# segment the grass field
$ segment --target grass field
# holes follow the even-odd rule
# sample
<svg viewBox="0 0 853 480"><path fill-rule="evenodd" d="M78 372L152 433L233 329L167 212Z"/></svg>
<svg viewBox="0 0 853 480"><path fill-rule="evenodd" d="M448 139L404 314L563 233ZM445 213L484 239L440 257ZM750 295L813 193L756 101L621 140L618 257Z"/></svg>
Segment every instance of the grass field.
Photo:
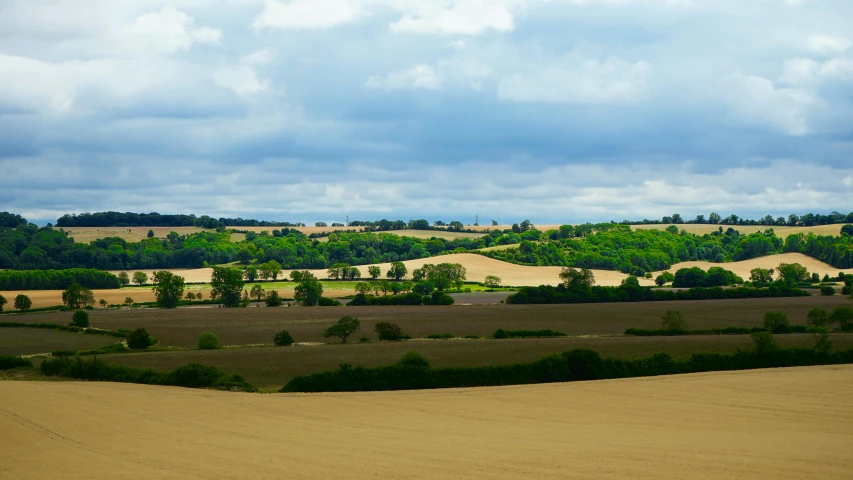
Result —
<svg viewBox="0 0 853 480"><path fill-rule="evenodd" d="M93 335L78 333L64 332L52 330L24 328L0 328L0 355L27 355L51 352L57 350L85 350L97 348L117 342L121 339L99 335Z"/></svg>
<svg viewBox="0 0 853 480"><path fill-rule="evenodd" d="M811 478L849 478L853 463L848 447L853 443L853 421L848 402L853 393L853 366L837 366L713 373L547 385L406 392L260 395L124 384L68 382L0 382L0 431L4 440L2 469L5 479L79 478L82 465L87 479L216 478L249 479L292 477L307 479L345 478L507 479L706 479L733 478L796 480Z"/></svg>

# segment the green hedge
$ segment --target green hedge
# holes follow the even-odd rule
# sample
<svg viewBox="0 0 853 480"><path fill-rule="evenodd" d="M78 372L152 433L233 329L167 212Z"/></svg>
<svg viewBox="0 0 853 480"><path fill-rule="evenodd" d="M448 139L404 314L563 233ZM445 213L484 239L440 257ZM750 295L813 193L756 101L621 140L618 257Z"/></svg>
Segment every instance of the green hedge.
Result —
<svg viewBox="0 0 853 480"><path fill-rule="evenodd" d="M28 309L22 312L20 311L6 311L0 312L0 315L23 315L35 313L49 312L62 311L71 311L72 309L64 305L57 305L57 306L34 308Z"/></svg>
<svg viewBox="0 0 853 480"><path fill-rule="evenodd" d="M215 367L194 363L169 371L158 371L151 369L142 369L109 364L95 358L87 359L77 356L75 357L63 357L45 360L40 367L40 372L46 376L58 376L77 379L95 381L103 381L157 385L176 386L195 388L212 388L224 390L249 391L257 391L256 387L246 382L242 375L229 375Z"/></svg>
<svg viewBox="0 0 853 480"><path fill-rule="evenodd" d="M20 367L33 367L31 360L23 358L19 356L4 355L0 355L0 370L6 370L15 368Z"/></svg>
<svg viewBox="0 0 853 480"><path fill-rule="evenodd" d="M822 353L809 349L783 349L761 354L750 351L739 351L733 354L719 354L707 353L695 354L685 359L675 359L665 353L658 353L649 357L633 359L602 358L595 350L577 349L559 354L551 354L533 362L497 366L432 368L424 358L410 351L402 361L393 365L371 368L343 364L338 370L294 377L282 388L281 392L331 392L430 389L529 384L651 376L713 371L853 363L853 349L831 353ZM421 361L413 361L413 357L420 357Z"/></svg>
<svg viewBox="0 0 853 480"><path fill-rule="evenodd" d="M498 339L523 338L557 337L566 337L567 334L549 329L543 330L511 330L497 329L493 335L493 338Z"/></svg>
<svg viewBox="0 0 853 480"><path fill-rule="evenodd" d="M715 287L711 288L699 287L676 291L633 286L605 287L597 286L586 289L571 289L562 285L555 287L542 285L538 287L523 287L515 294L509 296L505 302L509 304L556 304L659 301L692 300L734 299L755 298L811 296L807 291L782 285L773 285L767 288L752 288L748 287L728 288Z"/></svg>
<svg viewBox="0 0 853 480"><path fill-rule="evenodd" d="M683 330L641 329L630 328L625 330L625 335L638 336L675 336L698 335L741 335L771 331L763 327L754 327L750 328L742 327L727 327L720 328L689 330ZM771 332L776 334L799 333L808 333L808 327L803 325L785 325L784 328L779 328Z"/></svg>
<svg viewBox="0 0 853 480"><path fill-rule="evenodd" d="M64 290L75 282L86 288L95 289L119 289L121 285L117 276L102 270L96 269L73 268L62 270L6 270L0 271L0 290Z"/></svg>

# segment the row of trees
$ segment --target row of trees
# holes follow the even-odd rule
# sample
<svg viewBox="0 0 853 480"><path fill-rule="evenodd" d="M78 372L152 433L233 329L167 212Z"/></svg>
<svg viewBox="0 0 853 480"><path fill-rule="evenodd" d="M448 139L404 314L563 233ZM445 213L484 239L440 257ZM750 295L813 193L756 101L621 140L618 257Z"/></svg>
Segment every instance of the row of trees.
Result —
<svg viewBox="0 0 853 480"><path fill-rule="evenodd" d="M684 219L681 214L676 213L670 216L664 216L659 220L653 220L645 219L641 221L632 221L624 220L621 224L707 224L785 226L810 226L847 223L853 223L853 212L845 214L834 211L827 215L808 213L801 216L792 213L786 217L781 216L777 217L769 215L756 219L746 219L734 214L724 217L713 211L707 218L702 213L691 219Z"/></svg>

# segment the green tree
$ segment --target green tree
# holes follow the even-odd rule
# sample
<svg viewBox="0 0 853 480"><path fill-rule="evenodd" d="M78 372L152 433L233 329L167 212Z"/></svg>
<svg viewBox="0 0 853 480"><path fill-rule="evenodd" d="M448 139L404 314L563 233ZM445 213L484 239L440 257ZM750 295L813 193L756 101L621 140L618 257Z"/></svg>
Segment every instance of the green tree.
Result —
<svg viewBox="0 0 853 480"><path fill-rule="evenodd" d="M153 230L149 230L147 234L147 238L154 238L155 236L155 234Z"/></svg>
<svg viewBox="0 0 853 480"><path fill-rule="evenodd" d="M361 276L361 272L359 268L354 266L348 269L348 278L351 280L359 279Z"/></svg>
<svg viewBox="0 0 853 480"><path fill-rule="evenodd" d="M266 263L270 275L273 281L276 281L278 276L282 273L282 267L280 263L275 260L271 260Z"/></svg>
<svg viewBox="0 0 853 480"><path fill-rule="evenodd" d="M408 270L404 263L400 262L392 262L391 266L386 274L387 278L399 281L408 274Z"/></svg>
<svg viewBox="0 0 853 480"><path fill-rule="evenodd" d="M153 289L158 307L169 309L176 308L183 297L185 286L184 278L167 271L156 271L153 275L153 279L154 285Z"/></svg>
<svg viewBox="0 0 853 480"><path fill-rule="evenodd" d="M279 294L276 290L270 290L267 294L265 302L267 307L278 307L282 305L283 301Z"/></svg>
<svg viewBox="0 0 853 480"><path fill-rule="evenodd" d="M82 328L88 328L90 324L89 314L84 310L77 310L73 315L71 325Z"/></svg>
<svg viewBox="0 0 853 480"><path fill-rule="evenodd" d="M363 295L369 294L372 289L372 287L369 283L365 282L360 282L355 285L355 289L358 294L365 294Z"/></svg>
<svg viewBox="0 0 853 480"><path fill-rule="evenodd" d="M8 302L4 296L0 295L0 312L2 312L4 308L4 307Z"/></svg>
<svg viewBox="0 0 853 480"><path fill-rule="evenodd" d="M279 331L274 337L274 344L277 346L288 346L293 345L294 339L290 333L286 330Z"/></svg>
<svg viewBox="0 0 853 480"><path fill-rule="evenodd" d="M133 274L133 282L139 286L141 286L147 283L148 279L148 275L146 273L139 271L138 271Z"/></svg>
<svg viewBox="0 0 853 480"><path fill-rule="evenodd" d="M754 352L760 355L774 352L779 350L779 346L771 332L764 331L753 333L750 335L753 341Z"/></svg>
<svg viewBox="0 0 853 480"><path fill-rule="evenodd" d="M251 296L256 297L258 302L260 302L264 296L265 291L263 287L259 284L254 284L256 285L253 285L250 291Z"/></svg>
<svg viewBox="0 0 853 480"><path fill-rule="evenodd" d="M594 274L586 268L577 269L572 267L564 267L560 272L559 276L564 286L571 289L589 290L595 283Z"/></svg>
<svg viewBox="0 0 853 480"><path fill-rule="evenodd" d="M807 268L798 263L790 263L792 264L781 263L776 269L782 281L788 284L793 284L804 281L808 279L808 273Z"/></svg>
<svg viewBox="0 0 853 480"><path fill-rule="evenodd" d="M106 308L108 304L108 302L104 299L100 299L99 302L102 308Z"/></svg>
<svg viewBox="0 0 853 480"><path fill-rule="evenodd" d="M95 301L94 296L91 290L82 286L78 283L74 282L62 293L62 300L65 305L73 309L79 309L89 305L94 305Z"/></svg>
<svg viewBox="0 0 853 480"><path fill-rule="evenodd" d="M316 277L308 271L303 271L300 279L294 290L294 298L296 302L304 306L317 306L323 293L323 289L322 285Z"/></svg>
<svg viewBox="0 0 853 480"><path fill-rule="evenodd" d="M500 287L500 286L502 282L501 278L493 275L487 275L485 278L484 285L491 288L495 288Z"/></svg>
<svg viewBox="0 0 853 480"><path fill-rule="evenodd" d="M349 273L350 265L346 263L334 263L327 271L327 275L329 279L335 280L346 279Z"/></svg>
<svg viewBox="0 0 853 480"><path fill-rule="evenodd" d="M687 322L682 312L674 310L667 310L665 314L662 316L661 329L675 332L679 332L687 330Z"/></svg>
<svg viewBox="0 0 853 480"><path fill-rule="evenodd" d="M130 297L126 297L124 301L124 304L128 306L130 306L134 303L134 299L133 299Z"/></svg>
<svg viewBox="0 0 853 480"><path fill-rule="evenodd" d="M379 341L395 341L403 339L404 335L399 325L395 323L387 322L379 322L375 324L375 331L378 335Z"/></svg>
<svg viewBox="0 0 853 480"><path fill-rule="evenodd" d="M771 311L765 313L764 318L763 327L774 333L783 333L788 330L789 322L787 315L783 312Z"/></svg>
<svg viewBox="0 0 853 480"><path fill-rule="evenodd" d="M235 268L214 266L211 280L211 299L222 302L224 307L237 307L241 301L241 295L244 284L243 277L243 272L239 269Z"/></svg>
<svg viewBox="0 0 853 480"><path fill-rule="evenodd" d="M121 286L124 287L128 286L130 283L130 278L127 272L123 271L119 273L118 278Z"/></svg>
<svg viewBox="0 0 853 480"><path fill-rule="evenodd" d="M829 323L838 324L841 331L849 331L853 330L853 307L840 306L835 308L831 314L829 319Z"/></svg>
<svg viewBox="0 0 853 480"><path fill-rule="evenodd" d="M812 332L814 343L814 350L819 353L827 354L832 352L833 347L830 338L828 329L825 327L815 327Z"/></svg>
<svg viewBox="0 0 853 480"><path fill-rule="evenodd" d="M212 350L221 348L221 343L219 338L214 334L210 332L204 332L199 335L198 341L198 349L203 350Z"/></svg>
<svg viewBox="0 0 853 480"><path fill-rule="evenodd" d="M250 266L245 269L244 273L244 277L246 282L254 282L258 277L258 270L255 266Z"/></svg>
<svg viewBox="0 0 853 480"><path fill-rule="evenodd" d="M351 316L344 316L338 320L335 324L326 329L323 334L324 338L337 337L341 338L342 343L346 343L349 336L360 329L360 320Z"/></svg>
<svg viewBox="0 0 853 480"><path fill-rule="evenodd" d="M814 327L824 327L830 323L829 314L826 310L819 308L812 308L807 315L807 325Z"/></svg>
<svg viewBox="0 0 853 480"><path fill-rule="evenodd" d="M773 280L774 269L753 268L750 272L750 281L756 285L760 286L770 284Z"/></svg>
<svg viewBox="0 0 853 480"><path fill-rule="evenodd" d="M376 280L381 274L381 270L379 266L373 265L368 267L368 273L370 277L374 280Z"/></svg>
<svg viewBox="0 0 853 480"><path fill-rule="evenodd" d="M148 348L152 343L151 337L147 331L147 330L143 328L139 328L132 332L127 336L127 344L130 349L137 350L144 350Z"/></svg>
<svg viewBox="0 0 853 480"><path fill-rule="evenodd" d="M24 311L30 309L32 305L32 301L28 296L23 294L16 295L14 302L14 306L16 310Z"/></svg>

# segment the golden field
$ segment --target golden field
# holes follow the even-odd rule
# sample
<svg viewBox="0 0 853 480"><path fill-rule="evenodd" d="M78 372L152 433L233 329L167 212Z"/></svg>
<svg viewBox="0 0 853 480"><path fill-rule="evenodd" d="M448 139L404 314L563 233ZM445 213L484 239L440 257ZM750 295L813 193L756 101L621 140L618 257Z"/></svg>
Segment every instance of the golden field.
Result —
<svg viewBox="0 0 853 480"><path fill-rule="evenodd" d="M739 262L717 263L698 261L684 262L672 265L668 271L675 273L678 269L697 267L707 270L712 267L718 266L733 272L745 280L749 279L751 270L755 268L776 269L780 263L798 263L806 267L809 273L817 273L822 277L827 274L834 278L840 272L847 274L853 274L853 269L838 269L818 260L799 253L784 253L751 259ZM655 272L655 276L661 272Z"/></svg>
<svg viewBox="0 0 853 480"><path fill-rule="evenodd" d="M111 383L0 381L0 434L3 478L18 479L246 479L313 478L542 479L746 479L848 479L853 468L853 419L848 402L853 393L853 365L714 373L545 385L404 392L321 394L247 394Z"/></svg>

